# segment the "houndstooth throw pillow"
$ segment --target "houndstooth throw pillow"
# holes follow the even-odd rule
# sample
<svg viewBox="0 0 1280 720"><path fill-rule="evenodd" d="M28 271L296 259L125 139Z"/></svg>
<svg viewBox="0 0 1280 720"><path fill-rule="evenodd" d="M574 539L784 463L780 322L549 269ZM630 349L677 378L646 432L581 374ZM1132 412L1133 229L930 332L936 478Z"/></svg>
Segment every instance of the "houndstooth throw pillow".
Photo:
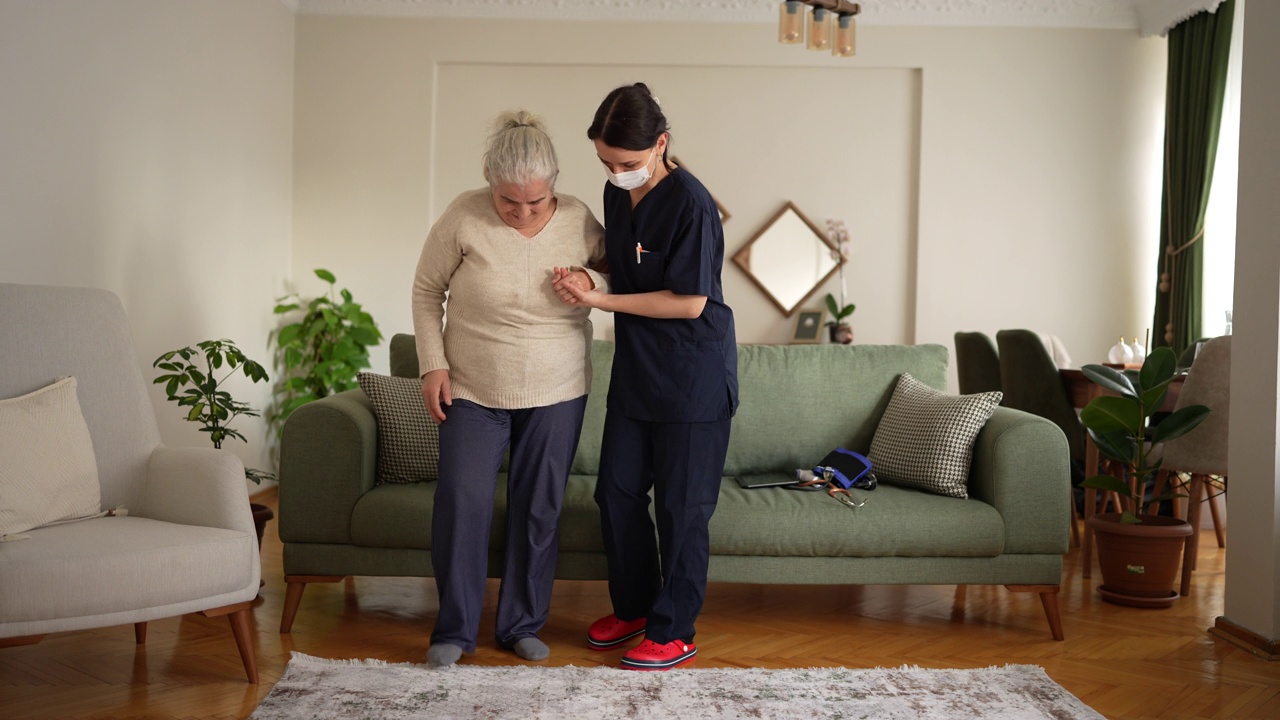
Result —
<svg viewBox="0 0 1280 720"><path fill-rule="evenodd" d="M975 439L1002 399L1002 392L987 392L960 396L950 395L922 384L906 372L899 379L887 408L877 427L869 453L879 480L951 497L967 498L967 483Z"/></svg>
<svg viewBox="0 0 1280 720"><path fill-rule="evenodd" d="M362 371L357 377L360 386L373 405L378 429L378 453L377 482L382 483L410 483L438 479L439 437L437 424L429 415L421 394L421 381L417 379L386 376Z"/></svg>

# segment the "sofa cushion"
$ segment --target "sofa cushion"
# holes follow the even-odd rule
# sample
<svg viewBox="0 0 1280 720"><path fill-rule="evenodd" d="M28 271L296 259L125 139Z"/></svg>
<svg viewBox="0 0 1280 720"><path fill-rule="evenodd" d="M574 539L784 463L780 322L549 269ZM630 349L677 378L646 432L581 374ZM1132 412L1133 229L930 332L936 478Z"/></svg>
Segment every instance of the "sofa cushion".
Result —
<svg viewBox="0 0 1280 720"><path fill-rule="evenodd" d="M721 487L718 505L710 525L711 554L716 555L742 555L796 557L996 557L1002 552L1004 543L1004 522L994 507L976 500L958 500L911 489L884 485L871 492L853 491L856 497L868 501L862 508L849 508L821 492L805 492L776 487L745 490L734 481L724 481Z"/></svg>
<svg viewBox="0 0 1280 720"><path fill-rule="evenodd" d="M357 377L360 386L372 404L378 430L377 479L378 483L411 483L437 479L440 450L438 426L425 407L421 392L421 380L381 375L369 372L360 372Z"/></svg>
<svg viewBox="0 0 1280 720"><path fill-rule="evenodd" d="M883 486L870 494L867 506L853 510L821 493L807 493L775 488L742 490L732 478L724 478L710 529L712 555L760 555L790 557L995 557L1003 548L1003 520L992 506L975 500L959 501L904 488ZM435 482L410 485L382 485L365 494L356 506L351 524L354 543L366 547L426 549L431 548L431 517ZM595 477L576 475L569 477L560 524L559 551L577 553L603 553L599 515L594 499ZM495 494L494 514L490 530L490 549L501 552L505 542L505 477L500 477Z"/></svg>
<svg viewBox="0 0 1280 720"><path fill-rule="evenodd" d="M99 480L92 440L77 397L77 380L69 377L33 392L14 398L0 400L0 500L0 535L19 540L28 529L90 517L99 514L101 501Z"/></svg>
<svg viewBox="0 0 1280 720"><path fill-rule="evenodd" d="M974 440L1002 399L1001 392L988 392L957 396L935 390L919 382L908 373L903 372L876 430L869 454L878 480L958 498L966 498Z"/></svg>
<svg viewBox="0 0 1280 720"><path fill-rule="evenodd" d="M436 482L407 485L381 485L364 494L357 503L352 513L352 542L358 546L415 549L431 549L431 522ZM582 550L603 553L599 516L593 497L596 479L592 476L574 475L569 478L561 517L560 548L564 550ZM490 547L501 551L505 545L506 475L500 474L495 490L494 507L490 530Z"/></svg>
<svg viewBox="0 0 1280 720"><path fill-rule="evenodd" d="M899 373L908 372L926 384L941 388L946 386L947 349L941 346L807 345L790 346L744 345L738 346L740 406L733 421L724 475L732 476L768 472L791 472L798 468L811 468L837 446L866 454L878 423L892 393Z"/></svg>
<svg viewBox="0 0 1280 720"><path fill-rule="evenodd" d="M257 542L253 534L224 529L182 525L133 516L105 517L31 530L31 540L0 545L0 624L87 616L155 607L206 598L245 589L253 580Z"/></svg>

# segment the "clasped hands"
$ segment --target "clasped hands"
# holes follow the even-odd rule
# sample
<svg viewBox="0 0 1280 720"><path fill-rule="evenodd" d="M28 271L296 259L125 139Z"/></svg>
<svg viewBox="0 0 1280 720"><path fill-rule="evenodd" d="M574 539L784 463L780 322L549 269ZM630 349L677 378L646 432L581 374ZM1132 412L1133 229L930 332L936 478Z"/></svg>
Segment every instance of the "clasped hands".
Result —
<svg viewBox="0 0 1280 720"><path fill-rule="evenodd" d="M596 288L590 276L582 270L565 267L555 267L553 271L552 286L558 297L566 304L590 307L597 307L598 299L604 294Z"/></svg>
<svg viewBox="0 0 1280 720"><path fill-rule="evenodd" d="M604 295L595 286L590 276L582 270L565 267L555 267L553 271L552 286L558 297L566 304L594 307L598 297ZM428 372L422 376L421 393L428 412L436 422L445 422L444 409L452 404L452 393L448 369L440 369Z"/></svg>

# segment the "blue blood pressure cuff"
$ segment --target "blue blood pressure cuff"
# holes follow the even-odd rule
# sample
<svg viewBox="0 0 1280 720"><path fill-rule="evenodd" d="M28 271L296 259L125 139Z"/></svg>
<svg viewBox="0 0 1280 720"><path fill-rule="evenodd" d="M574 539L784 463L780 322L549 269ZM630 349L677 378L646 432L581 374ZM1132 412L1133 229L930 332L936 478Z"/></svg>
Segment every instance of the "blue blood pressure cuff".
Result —
<svg viewBox="0 0 1280 720"><path fill-rule="evenodd" d="M829 477L831 482L845 489L856 488L864 490L874 490L877 486L877 481L872 471L872 463L868 458L858 453L842 448L837 448L828 454L812 471L816 477Z"/></svg>

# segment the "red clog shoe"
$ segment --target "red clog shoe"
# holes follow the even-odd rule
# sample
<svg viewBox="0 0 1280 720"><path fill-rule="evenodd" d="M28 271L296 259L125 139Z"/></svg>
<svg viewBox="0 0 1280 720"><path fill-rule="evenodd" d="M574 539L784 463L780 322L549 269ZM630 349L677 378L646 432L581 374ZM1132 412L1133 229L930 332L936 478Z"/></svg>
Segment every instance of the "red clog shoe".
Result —
<svg viewBox="0 0 1280 720"><path fill-rule="evenodd" d="M621 660L622 669L654 671L665 671L693 661L697 652L694 643L676 640L666 644L659 644L647 639L639 645L626 653Z"/></svg>
<svg viewBox="0 0 1280 720"><path fill-rule="evenodd" d="M607 650L618 646L644 633L647 619L642 617L632 621L623 621L615 615L611 614L594 622L589 628L587 635L589 646L595 650Z"/></svg>

